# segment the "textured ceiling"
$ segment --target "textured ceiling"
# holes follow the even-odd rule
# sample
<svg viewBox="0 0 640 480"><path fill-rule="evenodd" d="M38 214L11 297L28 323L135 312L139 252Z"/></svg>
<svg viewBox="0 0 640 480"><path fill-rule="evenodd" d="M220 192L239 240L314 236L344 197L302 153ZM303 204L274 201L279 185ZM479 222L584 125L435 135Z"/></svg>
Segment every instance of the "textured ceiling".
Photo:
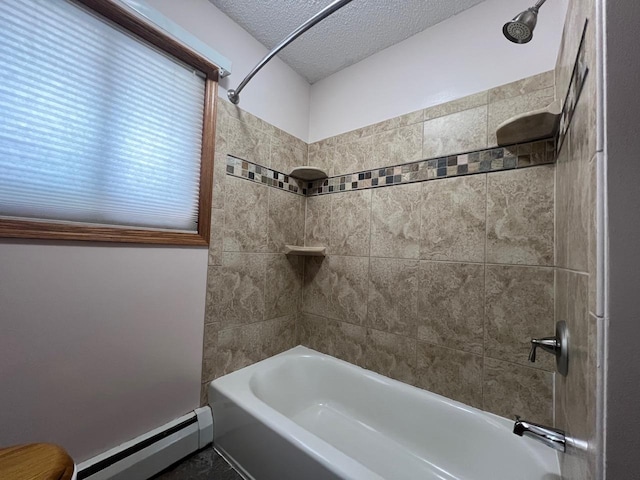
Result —
<svg viewBox="0 0 640 480"><path fill-rule="evenodd" d="M399 42L479 3L484 0L353 0L352 2L308 31L280 53L279 57L312 84L373 54ZM216 6L244 28L270 50L297 27L331 2L326 0L209 0Z"/></svg>

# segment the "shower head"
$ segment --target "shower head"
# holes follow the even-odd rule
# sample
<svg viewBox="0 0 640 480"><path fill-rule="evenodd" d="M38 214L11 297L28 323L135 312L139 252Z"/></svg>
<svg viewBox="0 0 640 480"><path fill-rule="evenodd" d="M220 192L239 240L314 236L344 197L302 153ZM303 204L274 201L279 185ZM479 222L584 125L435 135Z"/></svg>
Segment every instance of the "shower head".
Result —
<svg viewBox="0 0 640 480"><path fill-rule="evenodd" d="M503 28L503 32L506 38L512 42L519 44L528 43L533 37L533 32L537 23L537 20L539 9L546 0L540 0L536 5L520 13L511 21L506 23Z"/></svg>

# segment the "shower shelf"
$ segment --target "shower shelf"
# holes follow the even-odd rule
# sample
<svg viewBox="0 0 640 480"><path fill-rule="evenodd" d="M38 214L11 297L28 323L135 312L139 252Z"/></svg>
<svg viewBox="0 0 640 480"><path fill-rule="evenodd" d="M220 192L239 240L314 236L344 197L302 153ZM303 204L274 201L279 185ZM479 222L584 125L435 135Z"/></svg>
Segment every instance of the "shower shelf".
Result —
<svg viewBox="0 0 640 480"><path fill-rule="evenodd" d="M284 253L288 255L313 256L326 256L326 247L308 247L289 245L284 245Z"/></svg>
<svg viewBox="0 0 640 480"><path fill-rule="evenodd" d="M290 173L289 176L300 180L307 181L314 181L324 179L329 177L326 172L319 168L311 166L302 166L294 168Z"/></svg>
<svg viewBox="0 0 640 480"><path fill-rule="evenodd" d="M548 138L554 136L558 129L559 125L561 111L560 102L556 101L545 108L522 114L513 117L499 125L496 132L498 145L504 146L527 142L543 138Z"/></svg>

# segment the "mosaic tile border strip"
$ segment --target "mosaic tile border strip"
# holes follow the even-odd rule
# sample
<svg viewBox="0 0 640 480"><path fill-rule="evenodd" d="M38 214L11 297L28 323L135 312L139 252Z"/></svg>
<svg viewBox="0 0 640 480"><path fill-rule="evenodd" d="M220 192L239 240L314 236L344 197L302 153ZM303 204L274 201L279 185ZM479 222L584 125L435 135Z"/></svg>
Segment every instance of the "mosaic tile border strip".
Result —
<svg viewBox="0 0 640 480"><path fill-rule="evenodd" d="M290 177L286 174L239 158L231 155L227 155L226 173L233 176L246 179L254 182L264 184L271 187L280 189L298 195L305 195L299 181Z"/></svg>
<svg viewBox="0 0 640 480"><path fill-rule="evenodd" d="M227 174L303 196L311 196L389 186L482 173L487 173L553 163L556 159L556 143L554 139L546 139L503 147L498 147L439 158L424 160L331 177L314 182L303 182L292 178L285 174L231 155L227 155Z"/></svg>
<svg viewBox="0 0 640 480"><path fill-rule="evenodd" d="M439 158L419 161L343 175L336 176L320 181L307 183L302 190L303 194L310 196L320 195L426 181L480 173L487 173L545 164L554 163L556 158L556 144L553 138L532 142L503 147L499 147Z"/></svg>
<svg viewBox="0 0 640 480"><path fill-rule="evenodd" d="M559 153L561 150L572 120L589 71L587 64L585 42L586 34L588 23L588 18L584 25L581 39L568 90L561 115L557 139L557 149Z"/></svg>

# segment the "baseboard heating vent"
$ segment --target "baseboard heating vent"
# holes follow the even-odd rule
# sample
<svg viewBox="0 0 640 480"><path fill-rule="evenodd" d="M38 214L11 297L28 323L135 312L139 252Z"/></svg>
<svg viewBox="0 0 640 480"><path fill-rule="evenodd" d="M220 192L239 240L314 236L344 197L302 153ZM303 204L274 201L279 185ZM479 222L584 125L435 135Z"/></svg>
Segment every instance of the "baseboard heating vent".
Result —
<svg viewBox="0 0 640 480"><path fill-rule="evenodd" d="M106 452L84 462L78 465L78 480L146 480L189 455L211 443L213 439L213 421L210 407L203 407Z"/></svg>

